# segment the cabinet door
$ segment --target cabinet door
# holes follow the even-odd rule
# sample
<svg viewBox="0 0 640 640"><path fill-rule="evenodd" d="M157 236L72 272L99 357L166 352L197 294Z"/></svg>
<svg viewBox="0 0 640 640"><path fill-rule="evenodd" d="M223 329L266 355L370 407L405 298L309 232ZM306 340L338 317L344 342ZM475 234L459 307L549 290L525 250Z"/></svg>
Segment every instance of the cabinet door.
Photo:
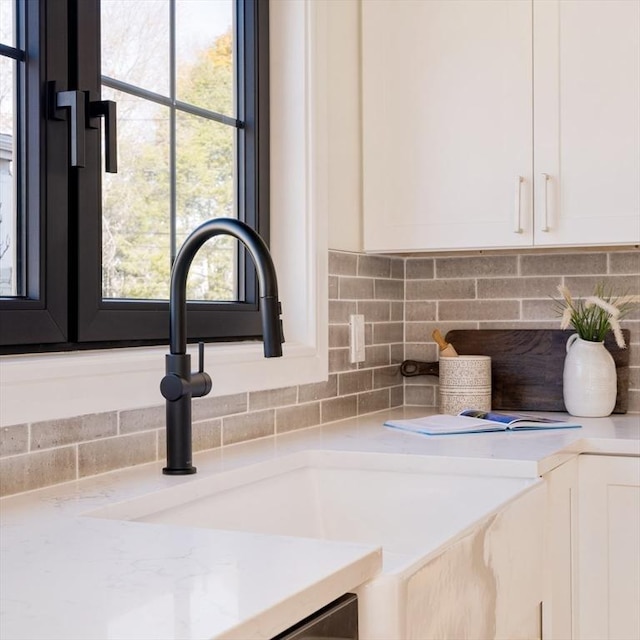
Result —
<svg viewBox="0 0 640 640"><path fill-rule="evenodd" d="M574 596L575 587L573 573L577 551L573 540L577 526L578 482L578 458L573 458L545 476L547 491L547 525L545 533L545 591L543 625L543 637L555 640L571 640L575 637L573 620L575 615Z"/></svg>
<svg viewBox="0 0 640 640"><path fill-rule="evenodd" d="M637 243L640 238L640 2L636 0L534 0L534 119L535 245L547 245Z"/></svg>
<svg viewBox="0 0 640 640"><path fill-rule="evenodd" d="M364 245L366 251L391 251L531 245L532 238L532 52L531 0L455 0L378 0L362 2L363 166Z"/></svg>
<svg viewBox="0 0 640 640"><path fill-rule="evenodd" d="M585 456L579 458L579 526L578 530L579 548L578 579L579 606L578 637L582 640L638 640L640 634L640 458L628 457Z"/></svg>

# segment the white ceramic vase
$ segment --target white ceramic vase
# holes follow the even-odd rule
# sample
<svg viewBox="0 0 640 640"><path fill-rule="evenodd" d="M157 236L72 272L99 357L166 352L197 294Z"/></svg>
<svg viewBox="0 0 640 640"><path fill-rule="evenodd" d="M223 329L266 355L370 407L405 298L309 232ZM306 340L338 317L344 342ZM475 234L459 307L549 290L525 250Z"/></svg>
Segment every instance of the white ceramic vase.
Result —
<svg viewBox="0 0 640 640"><path fill-rule="evenodd" d="M568 339L566 345L566 355L563 374L563 393L566 409L571 415L581 417L599 417L608 416L613 410L616 402L617 382L615 364L612 356L605 347L603 342L592 342L581 339L577 334L572 334Z"/></svg>

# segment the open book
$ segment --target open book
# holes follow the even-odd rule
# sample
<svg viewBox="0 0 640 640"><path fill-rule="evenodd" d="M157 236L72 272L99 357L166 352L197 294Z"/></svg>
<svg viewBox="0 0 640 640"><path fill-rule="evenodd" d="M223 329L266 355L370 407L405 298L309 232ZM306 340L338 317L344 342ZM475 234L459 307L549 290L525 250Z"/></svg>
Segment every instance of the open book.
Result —
<svg viewBox="0 0 640 640"><path fill-rule="evenodd" d="M441 414L412 419L387 420L384 424L385 426L428 435L474 433L515 430L528 430L574 428L578 428L582 425L559 420L523 414L509 414L494 412L487 412L471 409L466 409L456 416Z"/></svg>

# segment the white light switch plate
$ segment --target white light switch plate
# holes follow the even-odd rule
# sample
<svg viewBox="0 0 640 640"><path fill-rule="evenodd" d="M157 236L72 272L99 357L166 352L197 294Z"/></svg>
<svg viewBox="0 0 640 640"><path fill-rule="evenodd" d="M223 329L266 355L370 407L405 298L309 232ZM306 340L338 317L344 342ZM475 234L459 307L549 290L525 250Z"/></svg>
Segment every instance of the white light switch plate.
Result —
<svg viewBox="0 0 640 640"><path fill-rule="evenodd" d="M364 315L360 314L350 315L349 328L349 336L350 358L351 363L363 362L365 359L365 342L364 319Z"/></svg>

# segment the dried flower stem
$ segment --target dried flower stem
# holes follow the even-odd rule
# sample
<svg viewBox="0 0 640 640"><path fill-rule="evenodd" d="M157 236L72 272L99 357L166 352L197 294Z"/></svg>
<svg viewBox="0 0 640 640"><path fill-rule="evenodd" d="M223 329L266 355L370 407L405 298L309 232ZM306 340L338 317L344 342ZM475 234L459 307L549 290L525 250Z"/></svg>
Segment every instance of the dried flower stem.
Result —
<svg viewBox="0 0 640 640"><path fill-rule="evenodd" d="M620 325L620 321L631 309L634 304L640 302L640 296L628 295L617 297L607 292L603 284L598 284L593 295L584 299L574 299L566 286L560 284L557 288L563 300L554 299L557 311L561 318L561 329L567 329L573 327L581 339L593 342L602 342L608 331L612 330L618 346L622 349L626 346Z"/></svg>

